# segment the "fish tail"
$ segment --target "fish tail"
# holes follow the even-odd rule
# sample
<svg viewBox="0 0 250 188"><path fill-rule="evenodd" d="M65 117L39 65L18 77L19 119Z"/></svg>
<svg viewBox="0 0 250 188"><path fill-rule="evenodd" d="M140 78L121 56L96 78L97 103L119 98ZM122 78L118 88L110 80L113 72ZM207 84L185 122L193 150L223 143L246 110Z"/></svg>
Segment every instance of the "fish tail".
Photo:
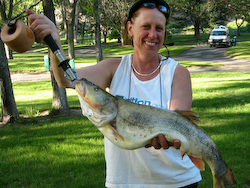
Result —
<svg viewBox="0 0 250 188"><path fill-rule="evenodd" d="M214 184L213 183L213 188L224 188L228 186L231 186L236 185L236 181L233 174L231 169L229 168L228 168L225 174L221 177L220 178L213 176Z"/></svg>

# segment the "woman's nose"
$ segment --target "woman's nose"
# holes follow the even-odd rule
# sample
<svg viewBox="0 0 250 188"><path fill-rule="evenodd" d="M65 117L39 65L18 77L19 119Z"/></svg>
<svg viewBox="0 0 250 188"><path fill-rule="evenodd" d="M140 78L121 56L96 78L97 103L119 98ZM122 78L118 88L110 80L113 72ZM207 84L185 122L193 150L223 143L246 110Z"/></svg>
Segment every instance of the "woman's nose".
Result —
<svg viewBox="0 0 250 188"><path fill-rule="evenodd" d="M150 29L148 36L151 38L156 38L157 37L156 30L152 28L153 29Z"/></svg>

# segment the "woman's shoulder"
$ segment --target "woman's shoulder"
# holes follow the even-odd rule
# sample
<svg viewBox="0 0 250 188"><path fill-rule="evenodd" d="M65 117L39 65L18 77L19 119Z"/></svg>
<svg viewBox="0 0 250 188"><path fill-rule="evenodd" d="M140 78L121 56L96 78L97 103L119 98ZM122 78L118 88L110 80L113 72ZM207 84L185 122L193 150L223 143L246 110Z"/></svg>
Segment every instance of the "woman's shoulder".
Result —
<svg viewBox="0 0 250 188"><path fill-rule="evenodd" d="M97 65L102 67L102 68L107 70L108 68L110 72L115 72L115 71L119 65L122 59L123 58L107 58L109 59L105 59L98 63L97 64Z"/></svg>
<svg viewBox="0 0 250 188"><path fill-rule="evenodd" d="M190 74L187 68L183 66L180 64L178 64L175 71L175 74L182 75L189 75Z"/></svg>
<svg viewBox="0 0 250 188"><path fill-rule="evenodd" d="M126 64L128 60L129 61L131 54L123 56L120 58L109 58L104 60L100 62L100 66L102 66L108 69L113 73L115 73L115 72L120 64L122 63L120 62L125 62Z"/></svg>

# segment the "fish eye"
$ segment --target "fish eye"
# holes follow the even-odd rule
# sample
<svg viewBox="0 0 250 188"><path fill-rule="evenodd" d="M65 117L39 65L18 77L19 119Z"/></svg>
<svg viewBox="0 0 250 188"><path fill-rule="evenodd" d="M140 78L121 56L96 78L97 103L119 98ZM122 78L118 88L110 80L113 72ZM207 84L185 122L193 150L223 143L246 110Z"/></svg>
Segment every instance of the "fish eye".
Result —
<svg viewBox="0 0 250 188"><path fill-rule="evenodd" d="M94 91L99 91L99 88L98 87L94 87Z"/></svg>

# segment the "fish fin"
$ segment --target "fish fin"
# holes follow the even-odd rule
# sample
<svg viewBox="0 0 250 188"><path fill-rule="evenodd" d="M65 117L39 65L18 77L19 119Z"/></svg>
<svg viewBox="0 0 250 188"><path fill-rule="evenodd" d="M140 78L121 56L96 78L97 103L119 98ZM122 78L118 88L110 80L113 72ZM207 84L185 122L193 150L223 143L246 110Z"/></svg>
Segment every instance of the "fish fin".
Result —
<svg viewBox="0 0 250 188"><path fill-rule="evenodd" d="M195 165L198 169L203 171L205 169L205 165L203 160L199 158L191 157L193 156L188 155L190 159Z"/></svg>
<svg viewBox="0 0 250 188"><path fill-rule="evenodd" d="M218 178L213 175L213 188L224 188L224 187L236 185L236 181L233 174L231 169L229 167L226 172L222 177Z"/></svg>
<svg viewBox="0 0 250 188"><path fill-rule="evenodd" d="M180 149L180 154L182 158L183 160L183 158L186 153L186 152Z"/></svg>
<svg viewBox="0 0 250 188"><path fill-rule="evenodd" d="M177 111L179 110L175 111L176 112L190 120L191 122L196 123L194 122L199 122L200 121L197 113L190 111Z"/></svg>
<svg viewBox="0 0 250 188"><path fill-rule="evenodd" d="M110 130L111 129L113 134L117 140L124 141L124 139L117 131L114 127L110 126Z"/></svg>

